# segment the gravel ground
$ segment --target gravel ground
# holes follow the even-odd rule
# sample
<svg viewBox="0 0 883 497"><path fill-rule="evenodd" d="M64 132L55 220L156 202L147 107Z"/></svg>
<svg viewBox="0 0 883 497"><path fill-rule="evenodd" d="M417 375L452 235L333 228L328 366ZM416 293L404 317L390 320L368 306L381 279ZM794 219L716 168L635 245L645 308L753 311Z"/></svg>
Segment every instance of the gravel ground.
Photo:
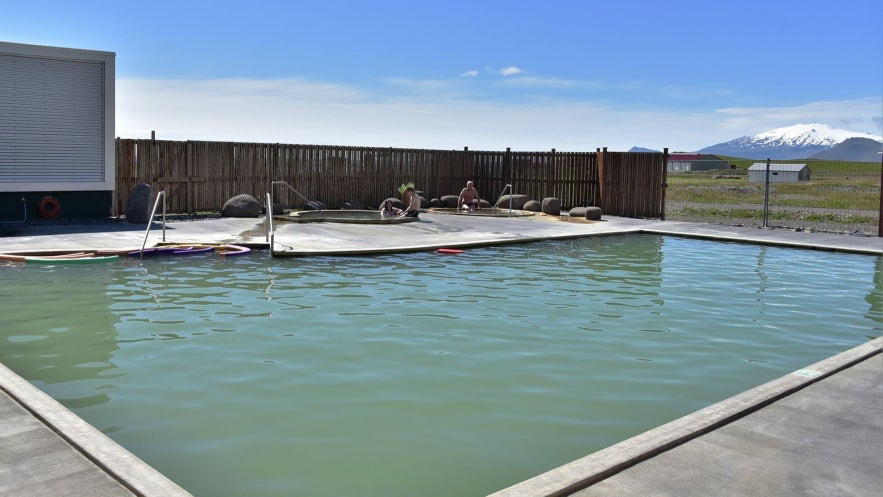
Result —
<svg viewBox="0 0 883 497"><path fill-rule="evenodd" d="M879 212L870 211L779 206L770 209L768 217L768 228L843 234L877 236ZM762 226L762 210L753 205L713 204L706 203L672 202L666 201L666 220L683 221L739 226L758 227ZM809 220L804 218L813 214L835 214L841 216L849 216L873 219L873 223L852 223L823 220ZM734 215L708 216L700 216L688 214L683 211L692 208L706 211L714 209L727 213L736 210L758 212L757 217L738 217ZM797 219L775 219L775 213L788 213Z"/></svg>

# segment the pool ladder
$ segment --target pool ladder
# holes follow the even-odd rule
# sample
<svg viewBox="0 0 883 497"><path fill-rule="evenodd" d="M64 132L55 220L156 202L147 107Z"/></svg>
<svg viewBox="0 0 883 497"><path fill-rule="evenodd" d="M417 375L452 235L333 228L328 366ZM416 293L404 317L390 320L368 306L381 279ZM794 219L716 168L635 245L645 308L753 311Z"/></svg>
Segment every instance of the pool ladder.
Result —
<svg viewBox="0 0 883 497"><path fill-rule="evenodd" d="M321 204L307 198L285 181L278 180L271 182L271 192L266 194L266 210L267 214L266 233L266 240L269 245L271 256L274 256L274 238L275 232L273 220L273 208L272 199L275 185L283 185L303 200L309 205L315 208L320 213L320 217L324 220L324 213Z"/></svg>
<svg viewBox="0 0 883 497"><path fill-rule="evenodd" d="M512 185L507 183L498 198L502 198L502 197L508 189L510 196L509 201L509 205L508 214L511 218L512 210ZM495 215L497 209L495 201L493 208Z"/></svg>
<svg viewBox="0 0 883 497"><path fill-rule="evenodd" d="M305 204L313 207L320 212L320 217L324 218L324 214L320 204L307 198L285 181L278 181L278 180L271 183L271 193L272 195L274 186L278 184L283 185L299 197L307 203Z"/></svg>
<svg viewBox="0 0 883 497"><path fill-rule="evenodd" d="M266 195L266 214L267 218L266 227L266 240L269 246L270 254L272 258L274 255L274 237L275 237L273 221L273 210L271 193L267 192Z"/></svg>
<svg viewBox="0 0 883 497"><path fill-rule="evenodd" d="M166 191L160 191L157 195L147 226L141 248L140 247L139 256L143 259L144 251L147 241L160 201L162 201L162 241L166 242L166 214L167 208L166 195Z"/></svg>

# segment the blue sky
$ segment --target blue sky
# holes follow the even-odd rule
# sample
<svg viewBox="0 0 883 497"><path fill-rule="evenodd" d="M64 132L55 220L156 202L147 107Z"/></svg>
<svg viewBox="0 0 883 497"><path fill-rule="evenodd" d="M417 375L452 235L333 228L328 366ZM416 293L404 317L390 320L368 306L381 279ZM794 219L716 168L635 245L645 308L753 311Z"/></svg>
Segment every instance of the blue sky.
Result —
<svg viewBox="0 0 883 497"><path fill-rule="evenodd" d="M883 111L883 6L879 0L801 1L603 1L361 0L172 2L0 0L0 41L116 52L116 135L127 138L148 137L154 129L158 139L219 140L447 149L586 151L602 147L627 151L631 146L687 151L797 123L820 122L839 128L881 135Z"/></svg>

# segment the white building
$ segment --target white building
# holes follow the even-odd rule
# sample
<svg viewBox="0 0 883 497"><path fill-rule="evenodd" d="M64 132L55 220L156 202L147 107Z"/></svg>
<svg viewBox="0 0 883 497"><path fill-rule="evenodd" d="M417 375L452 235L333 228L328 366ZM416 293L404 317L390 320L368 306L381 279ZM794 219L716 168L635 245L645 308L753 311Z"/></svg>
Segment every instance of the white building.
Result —
<svg viewBox="0 0 883 497"><path fill-rule="evenodd" d="M23 198L32 216L37 213L36 207L47 198L54 199L60 207L60 215L67 217L107 217L110 213L115 185L115 53L107 52L0 42L0 221L18 217Z"/></svg>
<svg viewBox="0 0 883 497"><path fill-rule="evenodd" d="M804 181L810 181L810 170L806 164L777 164L771 163L769 166L769 179L770 183L786 183ZM748 169L749 176L748 181L752 183L760 182L766 183L767 163L754 163Z"/></svg>

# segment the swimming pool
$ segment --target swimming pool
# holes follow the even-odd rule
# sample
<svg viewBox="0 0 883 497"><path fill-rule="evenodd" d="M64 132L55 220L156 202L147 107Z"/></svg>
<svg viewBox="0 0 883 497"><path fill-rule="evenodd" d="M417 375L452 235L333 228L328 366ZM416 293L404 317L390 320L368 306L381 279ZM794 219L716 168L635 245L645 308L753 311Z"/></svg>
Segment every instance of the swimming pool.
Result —
<svg viewBox="0 0 883 497"><path fill-rule="evenodd" d="M227 261L209 257L132 260L97 266L1 266L0 360L195 495L485 495L881 335L883 327L883 263L876 257L642 235L626 235L471 249L456 257L427 253L342 258L274 259L261 253Z"/></svg>

